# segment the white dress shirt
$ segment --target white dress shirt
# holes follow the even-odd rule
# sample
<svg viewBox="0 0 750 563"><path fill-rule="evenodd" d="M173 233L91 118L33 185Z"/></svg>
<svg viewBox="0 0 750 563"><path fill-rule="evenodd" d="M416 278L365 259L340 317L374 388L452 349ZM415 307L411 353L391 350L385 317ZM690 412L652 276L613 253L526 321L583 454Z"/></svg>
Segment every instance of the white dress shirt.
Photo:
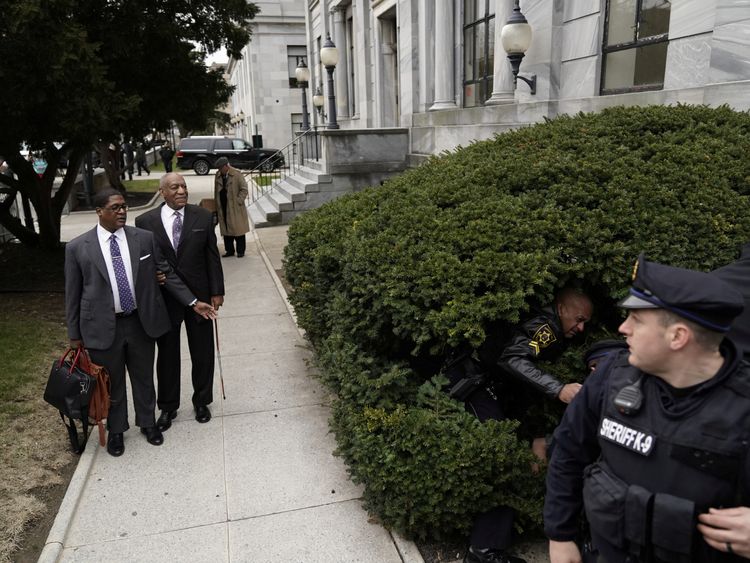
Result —
<svg viewBox="0 0 750 563"><path fill-rule="evenodd" d="M110 247L110 238L113 233L105 229L99 224L97 224L97 234L102 252L108 272L111 289L113 294L115 309L115 313L122 313L123 311L120 302L119 293L113 265ZM137 308L136 296L133 279L133 275L128 244L124 228L120 228L113 234L116 236L122 259L135 306Z"/></svg>
<svg viewBox="0 0 750 563"><path fill-rule="evenodd" d="M175 220L174 212L180 213L184 227L184 207L178 210L175 210L164 204L161 209L161 218L164 228L172 246L174 249L173 230L173 224Z"/></svg>

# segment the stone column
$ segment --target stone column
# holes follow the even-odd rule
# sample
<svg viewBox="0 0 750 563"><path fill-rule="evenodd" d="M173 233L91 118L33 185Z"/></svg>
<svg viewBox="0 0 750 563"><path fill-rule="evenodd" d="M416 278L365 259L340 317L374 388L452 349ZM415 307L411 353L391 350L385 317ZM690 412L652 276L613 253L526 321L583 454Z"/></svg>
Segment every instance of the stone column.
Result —
<svg viewBox="0 0 750 563"><path fill-rule="evenodd" d="M510 64L507 58L507 55L502 46L500 37L502 29L512 12L513 6L513 0L494 0L495 4L494 55L494 64L493 91L490 98L485 103L485 105L492 105L513 103L515 99L514 92L514 82Z"/></svg>
<svg viewBox="0 0 750 563"><path fill-rule="evenodd" d="M431 111L456 108L454 90L454 54L455 50L454 29L454 0L435 0L435 100L429 111Z"/></svg>
<svg viewBox="0 0 750 563"><path fill-rule="evenodd" d="M348 62L349 48L347 43L345 19L346 11L346 7L337 6L332 8L334 33L333 40L339 52L339 61L335 69L336 103L337 113L339 118L349 118L348 83Z"/></svg>
<svg viewBox="0 0 750 563"><path fill-rule="evenodd" d="M383 120L382 125L386 127L394 127L398 125L398 110L397 106L398 92L398 64L397 33L395 20L388 20L380 19L380 49L382 65L382 79L381 98L382 108L381 115Z"/></svg>
<svg viewBox="0 0 750 563"><path fill-rule="evenodd" d="M419 101L418 112L427 111L434 101L434 54L435 37L434 0L419 0L418 9L418 35L419 39L418 46L419 68Z"/></svg>

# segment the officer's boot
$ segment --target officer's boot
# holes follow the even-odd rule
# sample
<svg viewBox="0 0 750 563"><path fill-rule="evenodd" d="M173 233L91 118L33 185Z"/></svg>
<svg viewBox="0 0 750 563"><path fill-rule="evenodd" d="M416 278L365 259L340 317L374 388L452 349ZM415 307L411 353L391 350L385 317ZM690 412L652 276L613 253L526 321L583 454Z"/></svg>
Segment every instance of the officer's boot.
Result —
<svg viewBox="0 0 750 563"><path fill-rule="evenodd" d="M466 555L464 559L464 563L526 563L525 559L509 555L504 550L489 548L479 548L472 546L470 546L467 551Z"/></svg>

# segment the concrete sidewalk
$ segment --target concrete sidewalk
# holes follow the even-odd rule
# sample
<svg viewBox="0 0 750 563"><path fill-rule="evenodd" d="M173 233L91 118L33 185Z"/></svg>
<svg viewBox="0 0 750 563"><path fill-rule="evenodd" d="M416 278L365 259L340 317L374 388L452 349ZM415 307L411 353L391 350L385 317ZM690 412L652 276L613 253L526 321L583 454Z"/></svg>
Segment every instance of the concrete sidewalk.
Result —
<svg viewBox="0 0 750 563"><path fill-rule="evenodd" d="M331 454L337 445L327 427L329 396L313 377L307 363L312 354L296 326L283 289L273 270L281 268L281 254L286 241L286 227L276 227L249 234L246 257L222 259L227 293L218 324L226 397L223 401L217 372L210 423L196 423L191 403L190 362L183 331L182 393L180 410L161 447L150 446L134 425L125 435L125 454L114 459L99 445L94 431L73 477L39 561L116 562L383 562L422 562L417 547L370 522L360 503L361 488L350 483L343 462ZM96 225L95 213L75 213L63 218L63 240L68 240ZM200 177L186 174L191 204L213 194L213 176ZM127 224L133 225L136 211L130 211Z"/></svg>

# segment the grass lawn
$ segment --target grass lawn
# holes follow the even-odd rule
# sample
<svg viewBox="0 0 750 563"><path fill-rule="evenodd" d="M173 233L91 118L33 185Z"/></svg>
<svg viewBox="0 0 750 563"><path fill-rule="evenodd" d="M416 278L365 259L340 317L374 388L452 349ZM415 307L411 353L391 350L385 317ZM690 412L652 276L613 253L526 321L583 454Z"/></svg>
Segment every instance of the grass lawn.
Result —
<svg viewBox="0 0 750 563"><path fill-rule="evenodd" d="M253 177L252 180L259 186L263 187L267 186L271 184L275 178L271 178L273 177L266 175L261 176Z"/></svg>
<svg viewBox="0 0 750 563"><path fill-rule="evenodd" d="M42 397L52 361L60 356L67 346L62 289L63 250L53 253L45 253L16 244L0 244L0 284L4 313L0 321L0 347L3 351L3 360L0 364L0 505L4 507L0 514L0 562L36 560L39 554L77 460L70 450L65 429L56 410L45 402Z"/></svg>
<svg viewBox="0 0 750 563"><path fill-rule="evenodd" d="M150 170L152 173L156 172L160 175L165 173L164 163L157 154L157 161L152 165L150 165ZM176 165L177 160L175 155L172 160L172 170L175 171L177 170Z"/></svg>
<svg viewBox="0 0 750 563"><path fill-rule="evenodd" d="M122 181L128 193L147 193L154 194L159 188L159 178L146 178L148 179L128 180Z"/></svg>

